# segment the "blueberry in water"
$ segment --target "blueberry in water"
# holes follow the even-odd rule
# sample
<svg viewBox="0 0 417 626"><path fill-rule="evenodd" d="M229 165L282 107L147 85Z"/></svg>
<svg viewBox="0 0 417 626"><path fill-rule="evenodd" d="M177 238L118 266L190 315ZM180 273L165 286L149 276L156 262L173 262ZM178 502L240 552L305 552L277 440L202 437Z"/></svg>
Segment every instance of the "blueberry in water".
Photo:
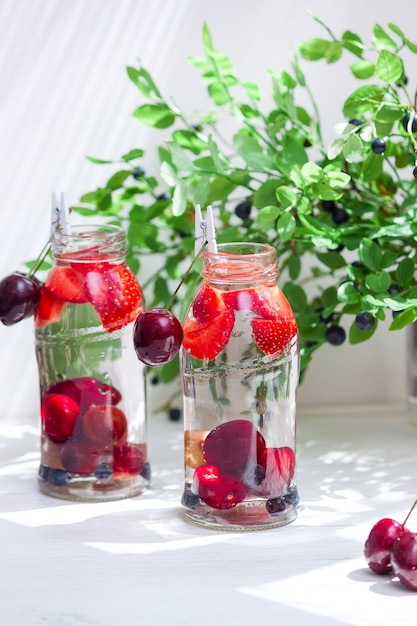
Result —
<svg viewBox="0 0 417 626"><path fill-rule="evenodd" d="M243 220L247 219L250 215L252 206L251 202L247 201L245 201L237 204L234 211L236 215L236 216Z"/></svg>
<svg viewBox="0 0 417 626"><path fill-rule="evenodd" d="M329 344L336 346L341 345L345 341L346 337L346 332L342 327L338 326L330 326L326 331L325 337Z"/></svg>
<svg viewBox="0 0 417 626"><path fill-rule="evenodd" d="M66 471L59 469L49 469L48 479L51 484L55 486L64 486L68 481L68 474Z"/></svg>
<svg viewBox="0 0 417 626"><path fill-rule="evenodd" d="M147 463L144 463L142 470L140 474L144 480L149 481L150 481L151 477L151 467L148 461Z"/></svg>
<svg viewBox="0 0 417 626"><path fill-rule="evenodd" d="M39 468L38 474L40 479L44 481L48 481L49 477L50 468L48 466L41 464Z"/></svg>
<svg viewBox="0 0 417 626"><path fill-rule="evenodd" d="M94 473L96 479L102 481L106 481L110 479L112 475L112 469L110 465L103 463L101 463L95 468Z"/></svg>
<svg viewBox="0 0 417 626"><path fill-rule="evenodd" d="M0 283L0 320L4 325L9 326L14 324L32 315L40 299L41 292L39 282L33 277L28 276L18 272L16 272L2 279Z"/></svg>
<svg viewBox="0 0 417 626"><path fill-rule="evenodd" d="M275 497L277 498L272 498L267 500L266 504L266 508L267 512L271 515L273 515L281 513L286 510L286 505L285 501L283 497Z"/></svg>
<svg viewBox="0 0 417 626"><path fill-rule="evenodd" d="M250 464L245 470L242 477L245 484L249 487L255 485L260 485L265 478L266 470L264 466L259 464Z"/></svg>
<svg viewBox="0 0 417 626"><path fill-rule="evenodd" d="M372 329L375 323L375 318L370 312L366 311L362 311L356 315L355 321L356 325L360 330L364 331L368 331Z"/></svg>
<svg viewBox="0 0 417 626"><path fill-rule="evenodd" d="M371 142L371 147L372 151L376 154L381 154L385 152L387 147L386 141L380 138L376 138Z"/></svg>
<svg viewBox="0 0 417 626"><path fill-rule="evenodd" d="M169 419L172 421L179 421L181 417L181 412L179 408L176 408L174 407L169 410Z"/></svg>
<svg viewBox="0 0 417 626"><path fill-rule="evenodd" d="M183 494L182 500L182 504L190 508L194 508L200 504L200 500L199 496L190 490L185 490Z"/></svg>
<svg viewBox="0 0 417 626"><path fill-rule="evenodd" d="M291 487L284 495L283 497L285 502L290 505L294 506L294 507L298 505L299 501L299 497L297 489L295 487Z"/></svg>

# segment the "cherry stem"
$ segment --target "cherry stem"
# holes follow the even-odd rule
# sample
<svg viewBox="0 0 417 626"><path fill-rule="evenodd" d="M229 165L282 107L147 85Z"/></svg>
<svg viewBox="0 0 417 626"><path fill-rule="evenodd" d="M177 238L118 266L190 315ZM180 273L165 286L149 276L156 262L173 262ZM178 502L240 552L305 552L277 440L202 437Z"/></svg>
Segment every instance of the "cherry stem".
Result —
<svg viewBox="0 0 417 626"><path fill-rule="evenodd" d="M49 239L43 248L41 252L36 260L34 265L29 271L27 275L29 278L35 275L35 274L42 264L49 253L51 249L51 239Z"/></svg>
<svg viewBox="0 0 417 626"><path fill-rule="evenodd" d="M164 309L167 312L170 308L179 290L185 281L192 270L195 264L201 255L203 250L207 244L207 241L204 241L188 268L184 274L180 282L173 293L169 300Z"/></svg>
<svg viewBox="0 0 417 626"><path fill-rule="evenodd" d="M408 520L417 504L417 500L416 500L411 508L408 513L403 523L402 522L402 526L405 526Z"/></svg>

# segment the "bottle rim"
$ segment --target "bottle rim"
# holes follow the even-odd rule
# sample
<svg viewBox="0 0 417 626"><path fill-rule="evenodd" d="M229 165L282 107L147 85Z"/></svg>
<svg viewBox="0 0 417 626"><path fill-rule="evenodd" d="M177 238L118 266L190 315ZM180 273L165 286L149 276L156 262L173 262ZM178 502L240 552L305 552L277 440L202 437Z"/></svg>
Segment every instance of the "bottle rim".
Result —
<svg viewBox="0 0 417 626"><path fill-rule="evenodd" d="M246 242L218 243L217 252L213 252L206 248L203 252L203 263L202 276L206 279L218 283L246 283L254 281L264 281L274 279L279 275L279 267L276 249L271 244Z"/></svg>
<svg viewBox="0 0 417 626"><path fill-rule="evenodd" d="M71 262L81 262L100 260L104 257L107 262L123 260L127 253L127 245L125 231L119 226L111 224L79 224L71 227L71 232L67 234L57 229L54 233L52 239L52 249L54 257L58 260L71 260Z"/></svg>

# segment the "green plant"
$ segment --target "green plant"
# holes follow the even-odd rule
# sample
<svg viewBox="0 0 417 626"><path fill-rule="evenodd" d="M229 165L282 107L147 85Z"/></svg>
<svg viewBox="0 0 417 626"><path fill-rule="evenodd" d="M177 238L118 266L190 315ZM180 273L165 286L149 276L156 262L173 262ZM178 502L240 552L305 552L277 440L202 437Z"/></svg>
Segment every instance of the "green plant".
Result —
<svg viewBox="0 0 417 626"><path fill-rule="evenodd" d="M391 330L402 328L417 319L416 243L417 235L417 128L416 101L408 94L406 73L402 52L417 54L417 48L394 23L385 29L375 24L371 45L365 45L360 36L348 30L338 39L324 23L315 18L325 28L326 38L305 40L294 55L291 71L268 70L272 87L272 105L265 110L257 83L239 80L230 59L214 47L206 24L202 36L204 57L189 57L207 87L212 109L189 116L163 96L149 73L142 65L126 68L143 101L132 114L142 124L162 132L158 153L161 171L155 176L146 173L144 149L132 149L115 162L89 157L94 163L112 163L117 168L104 186L84 194L75 210L90 216L98 215L123 224L127 232L130 265L140 276L141 264L151 256L155 271L143 286L149 306L164 305L194 247L194 205L213 205L219 242L246 241L269 242L277 248L283 277L280 283L296 314L300 335L302 374L306 369L315 351L327 341L337 346L347 338L352 345L369 339L387 314L392 315ZM345 100L335 139L325 147L318 109L301 67L304 60L335 63L345 54L352 55L351 73L361 83ZM183 297L172 308L181 319L200 278L197 266L185 282ZM161 378L167 382L178 374L178 364L175 360L161 369ZM301 91L309 95L310 110L296 103Z"/></svg>

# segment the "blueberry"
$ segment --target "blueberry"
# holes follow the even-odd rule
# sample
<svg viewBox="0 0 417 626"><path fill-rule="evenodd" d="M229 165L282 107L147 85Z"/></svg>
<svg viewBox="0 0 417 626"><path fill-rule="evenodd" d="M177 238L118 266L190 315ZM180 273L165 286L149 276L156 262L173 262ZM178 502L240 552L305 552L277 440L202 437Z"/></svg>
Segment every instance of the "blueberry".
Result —
<svg viewBox="0 0 417 626"><path fill-rule="evenodd" d="M413 172L413 176L416 180L417 178L417 165L416 167L414 167Z"/></svg>
<svg viewBox="0 0 417 626"><path fill-rule="evenodd" d="M249 486L254 485L260 485L264 479L266 472L265 467L259 464L253 464L255 465L250 465L245 469L243 478L245 483Z"/></svg>
<svg viewBox="0 0 417 626"><path fill-rule="evenodd" d="M331 345L338 346L344 342L346 338L346 334L345 330L341 327L336 325L328 328L325 335L327 340Z"/></svg>
<svg viewBox="0 0 417 626"><path fill-rule="evenodd" d="M299 495L296 487L291 487L283 496L284 500L286 503L295 507L299 504Z"/></svg>
<svg viewBox="0 0 417 626"><path fill-rule="evenodd" d="M157 375L153 375L150 380L150 383L155 386L158 384L159 384L160 380L158 376Z"/></svg>
<svg viewBox="0 0 417 626"><path fill-rule="evenodd" d="M151 477L151 467L149 463L150 462L146 462L143 467L141 474L141 475L145 480L150 481Z"/></svg>
<svg viewBox="0 0 417 626"><path fill-rule="evenodd" d="M40 479L44 481L48 481L48 480L50 469L48 466L41 464L39 467L39 469L38 474Z"/></svg>
<svg viewBox="0 0 417 626"><path fill-rule="evenodd" d="M48 479L51 484L55 486L64 486L68 481L69 476L67 472L63 470L59 469L50 469L48 475Z"/></svg>
<svg viewBox="0 0 417 626"><path fill-rule="evenodd" d="M411 117L409 112L402 118L401 123L404 129L404 130L408 132L408 126L410 118ZM417 114L414 113L413 118L413 120L411 126L411 132L413 133L417 132Z"/></svg>
<svg viewBox="0 0 417 626"><path fill-rule="evenodd" d="M268 499L266 503L266 508L267 512L271 515L282 513L286 509L286 505L285 501L283 497L275 497L277 498Z"/></svg>
<svg viewBox="0 0 417 626"><path fill-rule="evenodd" d="M141 178L145 176L145 172L146 173L144 169L140 167L134 167L132 170L132 175L136 180Z"/></svg>
<svg viewBox="0 0 417 626"><path fill-rule="evenodd" d="M376 154L381 154L385 152L387 147L386 141L380 138L376 138L371 142L371 147L372 151Z"/></svg>
<svg viewBox="0 0 417 626"><path fill-rule="evenodd" d="M375 323L375 319L373 315L367 311L362 311L356 315L355 321L356 325L360 330L364 331L368 331L372 329Z"/></svg>
<svg viewBox="0 0 417 626"><path fill-rule="evenodd" d="M349 124L350 124L354 126L361 126L365 123L363 121L355 118L349 120Z"/></svg>
<svg viewBox="0 0 417 626"><path fill-rule="evenodd" d="M112 475L112 469L110 465L104 463L100 463L96 468L94 472L96 479L102 481L106 481L110 479Z"/></svg>
<svg viewBox="0 0 417 626"><path fill-rule="evenodd" d="M332 212L332 218L335 224L342 224L349 220L349 215L344 209L340 207L336 207Z"/></svg>
<svg viewBox="0 0 417 626"><path fill-rule="evenodd" d="M388 288L388 292L390 295L394 295L398 294L402 292L402 288L398 285L397 284L393 284Z"/></svg>
<svg viewBox="0 0 417 626"><path fill-rule="evenodd" d="M157 196L157 200L160 201L169 200L170 198L170 194L166 192L165 193L161 193L161 194Z"/></svg>
<svg viewBox="0 0 417 626"><path fill-rule="evenodd" d="M169 411L169 419L173 421L179 421L181 417L181 412L179 408L171 408Z"/></svg>
<svg viewBox="0 0 417 626"><path fill-rule="evenodd" d="M243 220L247 219L250 215L252 206L251 202L247 201L245 201L237 204L234 211L236 215L236 216Z"/></svg>
<svg viewBox="0 0 417 626"><path fill-rule="evenodd" d="M185 490L182 497L182 504L190 508L194 508L200 504L200 500L199 496L190 490Z"/></svg>
<svg viewBox="0 0 417 626"><path fill-rule="evenodd" d="M322 207L325 212L333 213L333 212L336 208L336 203L332 200L328 201L324 200L321 203Z"/></svg>

